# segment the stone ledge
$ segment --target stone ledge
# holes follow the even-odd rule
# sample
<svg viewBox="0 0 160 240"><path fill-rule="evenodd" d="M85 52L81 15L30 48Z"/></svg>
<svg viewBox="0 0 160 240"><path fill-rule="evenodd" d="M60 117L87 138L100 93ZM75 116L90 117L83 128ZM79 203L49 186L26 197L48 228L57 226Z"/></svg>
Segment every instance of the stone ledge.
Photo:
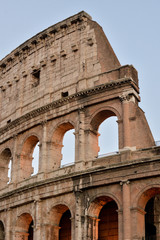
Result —
<svg viewBox="0 0 160 240"><path fill-rule="evenodd" d="M97 93L106 91L107 89L111 89L117 86L128 84L134 85L135 84L133 80L130 78L124 78L118 80L112 81L108 83L96 86L93 88L87 89L83 91L78 92L69 96L65 97L53 102L43 106L28 113L16 119L9 123L5 126L1 128L0 129L0 135L4 134L8 131L31 119L47 112L51 110L52 109L60 107L63 105L67 104L69 102L76 101L74 100L79 100L79 98L86 97L97 94Z"/></svg>

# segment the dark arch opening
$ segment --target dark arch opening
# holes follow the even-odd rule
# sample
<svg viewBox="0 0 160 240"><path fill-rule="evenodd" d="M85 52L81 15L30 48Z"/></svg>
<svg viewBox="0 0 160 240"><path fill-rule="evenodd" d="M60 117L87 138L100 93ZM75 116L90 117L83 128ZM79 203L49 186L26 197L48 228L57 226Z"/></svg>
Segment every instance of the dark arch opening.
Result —
<svg viewBox="0 0 160 240"><path fill-rule="evenodd" d="M59 240L71 240L71 214L69 209L65 212L64 213L61 218L59 226L60 227L59 236Z"/></svg>
<svg viewBox="0 0 160 240"><path fill-rule="evenodd" d="M117 211L118 209L117 204L113 201L111 201L109 202L103 206L100 212L99 217L98 237L98 240L105 240L103 239L112 240L118 240L118 215Z"/></svg>
<svg viewBox="0 0 160 240"><path fill-rule="evenodd" d="M5 240L5 231L4 226L2 221L0 221L0 240Z"/></svg>
<svg viewBox="0 0 160 240"><path fill-rule="evenodd" d="M152 197L147 203L145 209L146 213L145 218L145 239L148 240L155 240L159 239L160 235L160 195L159 195Z"/></svg>
<svg viewBox="0 0 160 240"><path fill-rule="evenodd" d="M33 219L31 223L30 222L28 233L29 233L28 240L33 240Z"/></svg>

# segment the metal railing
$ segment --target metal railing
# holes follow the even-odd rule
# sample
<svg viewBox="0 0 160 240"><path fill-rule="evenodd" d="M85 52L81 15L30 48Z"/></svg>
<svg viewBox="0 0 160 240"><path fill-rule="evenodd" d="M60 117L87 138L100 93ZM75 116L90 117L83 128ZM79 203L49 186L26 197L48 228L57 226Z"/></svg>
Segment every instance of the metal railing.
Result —
<svg viewBox="0 0 160 240"><path fill-rule="evenodd" d="M62 168L74 165L75 163L76 162L72 162L70 163L64 164L59 167Z"/></svg>
<svg viewBox="0 0 160 240"><path fill-rule="evenodd" d="M101 158L105 157L119 154L119 151L113 151L115 152L111 152L103 154L98 155L96 158Z"/></svg>
<svg viewBox="0 0 160 240"><path fill-rule="evenodd" d="M159 141L155 141L155 145L158 146L160 146L160 139ZM158 240L159 240L159 239L158 238Z"/></svg>

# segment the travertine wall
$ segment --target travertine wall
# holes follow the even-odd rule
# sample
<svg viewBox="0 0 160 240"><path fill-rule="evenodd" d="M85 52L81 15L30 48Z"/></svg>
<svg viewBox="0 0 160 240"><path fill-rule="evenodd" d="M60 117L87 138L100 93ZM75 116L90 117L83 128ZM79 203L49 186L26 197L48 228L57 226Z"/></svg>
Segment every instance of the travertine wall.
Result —
<svg viewBox="0 0 160 240"><path fill-rule="evenodd" d="M82 12L50 27L27 41L1 60L0 65L0 188L0 239L15 240L29 239L62 240L66 238L63 229L68 233L68 239L81 240L98 240L100 236L104 236L111 240L117 239L121 240L142 239L145 235L145 211L146 201L160 193L159 178L159 164L160 148L155 146L154 140L143 112L138 105L140 100L137 71L131 65L121 66L101 28L87 13ZM119 139L119 150L117 154L97 159L99 149L98 138L98 130L101 123L112 115L117 117ZM61 167L63 140L64 134L71 129L75 130L75 162L71 166ZM32 159L33 150L38 142L40 150L39 165L39 172L33 176ZM104 227L107 223L103 211L108 213L108 218L112 214L111 222L105 231ZM8 185L8 162L12 161L11 180ZM107 209L107 203L114 207L110 208L111 214ZM65 218L68 223L64 226Z"/></svg>
<svg viewBox="0 0 160 240"><path fill-rule="evenodd" d="M105 37L103 32L98 24L91 21L91 19L86 13L79 13L81 14L72 17L47 29L24 43L3 60L1 64L0 78L1 80L1 126L4 126L9 120L13 120L39 107L61 98L63 93L68 92L68 95L72 95L81 90L99 85L99 78L97 75L103 71L107 71L120 66L120 65L109 44L105 42ZM37 74L37 77L33 76Z"/></svg>

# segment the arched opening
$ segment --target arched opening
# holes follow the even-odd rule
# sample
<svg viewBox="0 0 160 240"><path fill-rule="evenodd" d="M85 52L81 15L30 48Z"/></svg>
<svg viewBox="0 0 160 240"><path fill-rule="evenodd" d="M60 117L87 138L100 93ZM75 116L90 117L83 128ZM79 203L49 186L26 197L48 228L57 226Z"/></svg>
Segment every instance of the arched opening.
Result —
<svg viewBox="0 0 160 240"><path fill-rule="evenodd" d="M137 230L139 237L140 237L146 240L156 240L160 239L160 187L153 187L143 192L138 200L138 208L136 208L141 210L142 211L137 211Z"/></svg>
<svg viewBox="0 0 160 240"><path fill-rule="evenodd" d="M146 240L155 240L160 239L160 194L158 194L150 199L147 203L145 209L146 214L145 215L145 236Z"/></svg>
<svg viewBox="0 0 160 240"><path fill-rule="evenodd" d="M34 234L33 227L34 223L31 215L27 213L25 213L20 216L19 216L16 224L16 228L15 239L17 240L22 239L33 240L34 238Z"/></svg>
<svg viewBox="0 0 160 240"><path fill-rule="evenodd" d="M59 240L71 240L71 214L69 210L68 210L62 215L59 226L60 227L59 236Z"/></svg>
<svg viewBox="0 0 160 240"><path fill-rule="evenodd" d="M91 128L89 136L90 137L89 142L90 147L89 152L92 152L92 158L95 157L102 157L106 155L113 154L117 153L119 148L119 142L118 129L117 118L116 114L112 111L108 110L102 110L95 115L91 121Z"/></svg>
<svg viewBox="0 0 160 240"><path fill-rule="evenodd" d="M88 211L89 215L88 222L88 233L87 233L90 238L91 239L95 239L102 240L106 239L113 240L118 240L118 207L115 201L111 198L106 196L102 196L95 199L91 204Z"/></svg>
<svg viewBox="0 0 160 240"><path fill-rule="evenodd" d="M39 150L38 146L39 140L37 137L37 136L32 135L26 140L23 146L20 159L20 179L22 180L28 178L32 175L33 175L37 174L38 170L39 158ZM37 157L35 157L35 152L36 154Z"/></svg>
<svg viewBox="0 0 160 240"><path fill-rule="evenodd" d="M101 240L107 239L112 240L118 240L118 219L117 206L115 202L114 201L110 201L112 202L109 202L105 205L103 207L100 212L99 217L98 235L98 239Z"/></svg>
<svg viewBox="0 0 160 240"><path fill-rule="evenodd" d="M60 204L56 206L52 208L52 209L49 216L49 223L47 224L48 228L46 234L46 239L63 240L71 240L71 213L69 209L66 205ZM50 233L52 233L52 238L50 238Z"/></svg>
<svg viewBox="0 0 160 240"><path fill-rule="evenodd" d="M39 142L38 142L35 147L33 151L32 158L33 158L32 162L32 166L33 170L32 176L37 174L39 169Z"/></svg>
<svg viewBox="0 0 160 240"><path fill-rule="evenodd" d="M118 152L118 130L117 117L113 116L103 121L99 127L98 131L99 133L99 151L98 156L101 157L105 156L106 155L113 154Z"/></svg>
<svg viewBox="0 0 160 240"><path fill-rule="evenodd" d="M0 155L0 172L1 170L0 175L0 188L5 187L6 184L11 182L11 172L12 160L12 156L11 152L9 148L5 148L7 149L4 149Z"/></svg>
<svg viewBox="0 0 160 240"><path fill-rule="evenodd" d="M70 129L72 130L68 130L65 134L63 138L63 143L62 154L61 167L69 165L74 163L75 159L75 142L74 129Z"/></svg>
<svg viewBox="0 0 160 240"><path fill-rule="evenodd" d="M10 159L8 166L8 185L11 181L11 177L12 167L12 159Z"/></svg>
<svg viewBox="0 0 160 240"><path fill-rule="evenodd" d="M5 232L4 225L2 221L0 221L0 240L5 240Z"/></svg>
<svg viewBox="0 0 160 240"><path fill-rule="evenodd" d="M33 219L31 223L30 222L28 233L29 233L28 240L33 240Z"/></svg>
<svg viewBox="0 0 160 240"><path fill-rule="evenodd" d="M70 164L74 162L75 142L75 137L73 133L74 129L73 125L71 123L67 122L62 124L57 127L53 134L52 140L52 144L50 144L51 159L50 162L52 164L50 167L50 169L56 169L60 167L67 165L65 164Z"/></svg>

